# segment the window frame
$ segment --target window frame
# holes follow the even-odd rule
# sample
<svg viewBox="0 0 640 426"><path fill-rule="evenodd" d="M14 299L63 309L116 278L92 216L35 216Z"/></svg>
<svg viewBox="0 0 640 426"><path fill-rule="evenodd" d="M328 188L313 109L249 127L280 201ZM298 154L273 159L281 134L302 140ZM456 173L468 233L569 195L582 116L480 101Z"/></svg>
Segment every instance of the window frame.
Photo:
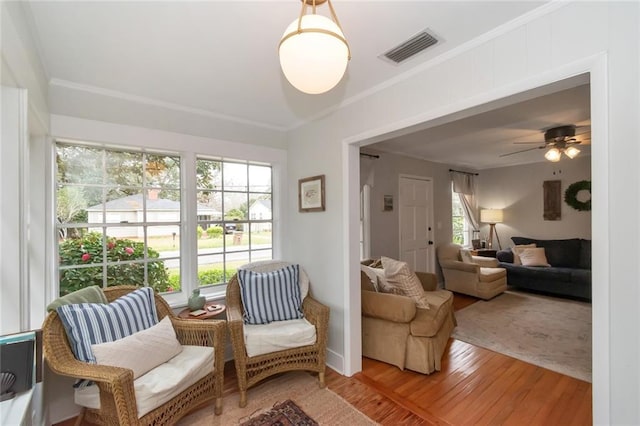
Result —
<svg viewBox="0 0 640 426"><path fill-rule="evenodd" d="M454 214L454 203L460 205L463 228L462 230L463 242L460 244L464 247L470 247L473 238L472 233L472 227L465 212L461 201L458 193L454 192L452 183L451 189L452 207L451 219L452 225L452 229L451 242L458 244L454 239L455 234L454 223L454 218L459 216Z"/></svg>
<svg viewBox="0 0 640 426"><path fill-rule="evenodd" d="M57 232L55 206L55 146L57 142L73 144L87 144L99 148L133 151L142 151L161 154L170 153L180 157L181 167L181 217L182 233L180 240L182 251L180 255L181 290L162 295L172 308L179 308L185 306L188 298L197 286L197 251L196 230L198 221L196 199L196 165L195 161L198 156L219 158L265 165L270 165L272 185L272 259L282 258L282 238L280 225L283 221L286 202L286 165L287 157L286 150L263 145L230 142L213 139L140 128L130 128L116 124L101 123L94 128L86 129L73 137L53 136L49 139L52 167L48 203L51 217L50 226L53 237L51 246L57 254ZM50 270L50 301L58 297L59 291L58 262L52 258ZM208 290L204 288L203 294L210 300L223 301L226 291L226 284ZM92 133L99 133L100 137L92 137Z"/></svg>

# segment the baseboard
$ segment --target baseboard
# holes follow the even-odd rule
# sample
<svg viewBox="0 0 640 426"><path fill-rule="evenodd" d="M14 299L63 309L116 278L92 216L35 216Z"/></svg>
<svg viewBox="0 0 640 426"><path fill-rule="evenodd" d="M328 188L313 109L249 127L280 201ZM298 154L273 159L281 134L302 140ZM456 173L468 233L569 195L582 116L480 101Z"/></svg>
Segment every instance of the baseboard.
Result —
<svg viewBox="0 0 640 426"><path fill-rule="evenodd" d="M335 371L339 373L344 375L344 360L343 356L327 348L327 357L326 364Z"/></svg>

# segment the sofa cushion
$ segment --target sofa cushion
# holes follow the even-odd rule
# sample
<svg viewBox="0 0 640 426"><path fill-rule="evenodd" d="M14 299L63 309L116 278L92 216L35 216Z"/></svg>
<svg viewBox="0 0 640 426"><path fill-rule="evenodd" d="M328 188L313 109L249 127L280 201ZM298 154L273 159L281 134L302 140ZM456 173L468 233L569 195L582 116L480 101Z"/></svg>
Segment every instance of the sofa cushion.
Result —
<svg viewBox="0 0 640 426"><path fill-rule="evenodd" d="M537 247L543 247L549 264L555 267L563 267L576 268L579 266L580 254L580 239L548 240L539 240L522 237L511 237L512 241L517 245L535 243Z"/></svg>
<svg viewBox="0 0 640 426"><path fill-rule="evenodd" d="M435 336L442 326L445 320L452 310L453 298L453 293L447 290L436 290L425 293L429 303L430 309L416 309L416 315L410 326L411 335L418 337L431 337Z"/></svg>
<svg viewBox="0 0 640 426"><path fill-rule="evenodd" d="M506 250L501 250L497 252L496 257L499 262L514 263L514 255L511 249L504 249Z"/></svg>
<svg viewBox="0 0 640 426"><path fill-rule="evenodd" d="M506 263L500 264L508 271L509 279L509 284L519 285L520 283L529 281L548 281L549 283L558 282L571 282L574 268L549 267L547 268L532 267L519 265L514 265Z"/></svg>
<svg viewBox="0 0 640 426"><path fill-rule="evenodd" d="M244 330L244 338L247 355L251 357L263 354L305 346L314 344L316 341L316 330L315 326L303 318L294 320L282 321L274 321L269 324L257 325L245 324L243 328Z"/></svg>
<svg viewBox="0 0 640 426"><path fill-rule="evenodd" d="M498 267L494 268L485 267L481 267L479 273L479 278L480 282L492 282L497 280L506 276L506 269Z"/></svg>
<svg viewBox="0 0 640 426"><path fill-rule="evenodd" d="M244 312L243 317L245 324L267 324L274 321L282 321L302 318L302 301L299 282L299 264L286 266L270 272L257 272L246 269L239 269L237 273Z"/></svg>
<svg viewBox="0 0 640 426"><path fill-rule="evenodd" d="M591 240L581 239L580 242L580 247L579 268L591 270L591 263L592 255L591 244Z"/></svg>
<svg viewBox="0 0 640 426"><path fill-rule="evenodd" d="M98 365L107 365L131 369L135 379L177 355L183 350L177 339L170 317L166 316L159 323L149 328L112 342L90 345Z"/></svg>
<svg viewBox="0 0 640 426"><path fill-rule="evenodd" d="M545 250L542 246L537 248L528 248L523 250L519 255L522 265L526 266L550 267L550 266L545 255Z"/></svg>
<svg viewBox="0 0 640 426"><path fill-rule="evenodd" d="M139 331L144 330L154 325L158 322L153 289L149 287L143 287L121 297L108 304L91 304L87 303L64 305L57 308L57 312L63 324L73 351L77 359L87 362L96 363L95 358L91 349L92 344L108 342L123 338Z"/></svg>
<svg viewBox="0 0 640 426"><path fill-rule="evenodd" d="M404 294L414 300L418 308L429 309L429 304L424 295L424 291L421 283L416 274L411 271L407 263L389 258L385 257L381 257L387 281L395 287L401 289Z"/></svg>
<svg viewBox="0 0 640 426"><path fill-rule="evenodd" d="M213 347L193 346L184 345L182 352L165 363L158 366L134 381L134 389L139 418L170 400L207 375L213 373L214 361L214 351ZM100 409L100 397L98 385L90 386L76 389L74 397L76 404L87 408Z"/></svg>
<svg viewBox="0 0 640 426"><path fill-rule="evenodd" d="M466 249L461 249L460 252L460 256L461 260L465 263L474 263L473 257L470 250Z"/></svg>
<svg viewBox="0 0 640 426"><path fill-rule="evenodd" d="M529 248L535 248L537 244L533 243L531 244L517 245L512 248L513 258L513 263L516 265L521 265L522 263L520 258L520 254L525 250Z"/></svg>

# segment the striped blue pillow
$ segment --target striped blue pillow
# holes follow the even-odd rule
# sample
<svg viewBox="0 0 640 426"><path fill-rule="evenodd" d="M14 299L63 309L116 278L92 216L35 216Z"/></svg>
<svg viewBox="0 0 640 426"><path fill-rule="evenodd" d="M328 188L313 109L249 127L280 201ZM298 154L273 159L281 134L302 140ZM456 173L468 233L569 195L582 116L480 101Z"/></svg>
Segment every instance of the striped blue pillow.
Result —
<svg viewBox="0 0 640 426"><path fill-rule="evenodd" d="M301 296L299 282L299 265L290 265L275 271L261 273L248 270L238 270L238 276L242 301L244 309L244 324L267 324L271 322L303 318Z"/></svg>
<svg viewBox="0 0 640 426"><path fill-rule="evenodd" d="M114 341L146 329L158 323L158 318L154 298L154 290L148 286L136 290L107 304L99 304L85 303L60 306L56 310L64 326L73 351L77 359L86 362L97 363L90 345Z"/></svg>

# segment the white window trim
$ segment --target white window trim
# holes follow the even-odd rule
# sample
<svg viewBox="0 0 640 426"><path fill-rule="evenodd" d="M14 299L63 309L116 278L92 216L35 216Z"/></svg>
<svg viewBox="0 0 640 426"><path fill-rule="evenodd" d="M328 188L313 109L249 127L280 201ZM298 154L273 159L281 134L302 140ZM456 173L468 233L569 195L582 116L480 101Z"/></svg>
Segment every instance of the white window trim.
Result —
<svg viewBox="0 0 640 426"><path fill-rule="evenodd" d="M72 142L85 141L111 148L163 151L176 152L182 159L183 164L181 168L182 178L182 218L183 232L181 238L181 244L185 249L189 248L193 256L181 256L181 274L182 280L181 291L165 294L164 297L172 308L185 307L188 298L197 286L197 242L195 238L197 225L196 184L195 158L199 155L217 157L230 160L252 161L258 163L269 163L272 168L273 219L272 240L274 259L283 258L281 223L286 223L285 208L287 201L287 152L283 149L207 138L136 127L55 115L51 115L52 137L52 153L56 140L66 140ZM210 300L224 300L227 286L219 286L202 293ZM56 274L57 262L52 262L51 281L53 298L57 297L58 281ZM51 179L50 190L55 193L55 179ZM54 203L48 207L53 213ZM51 214L53 220L56 214ZM186 189L193 188L193 192ZM55 222L51 226L55 229Z"/></svg>

